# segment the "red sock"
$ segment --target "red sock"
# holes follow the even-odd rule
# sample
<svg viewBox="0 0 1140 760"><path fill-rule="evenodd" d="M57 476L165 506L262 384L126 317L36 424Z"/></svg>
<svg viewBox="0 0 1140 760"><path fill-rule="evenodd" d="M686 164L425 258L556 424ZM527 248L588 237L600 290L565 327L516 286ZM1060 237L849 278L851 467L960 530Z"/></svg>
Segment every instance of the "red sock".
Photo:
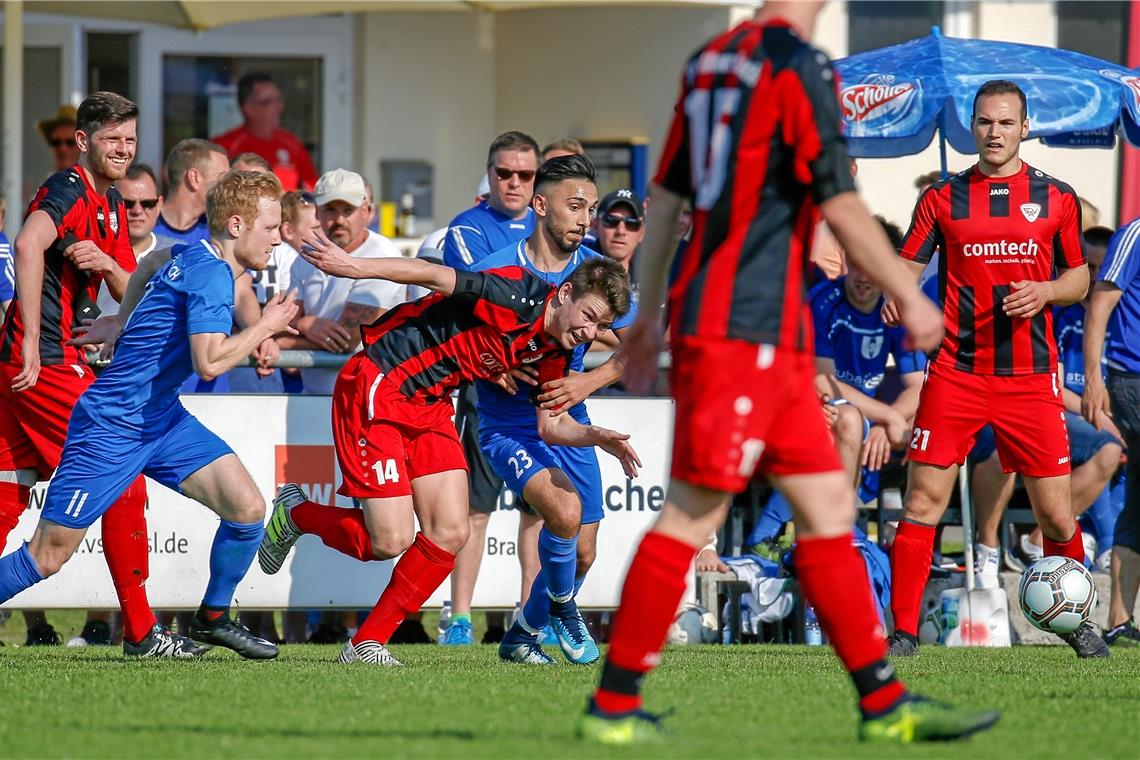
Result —
<svg viewBox="0 0 1140 760"><path fill-rule="evenodd" d="M319 536L325 545L353 558L363 561L373 561L372 543L360 509L349 509L318 504L307 500L290 509L290 516L297 528L305 533Z"/></svg>
<svg viewBox="0 0 1140 760"><path fill-rule="evenodd" d="M891 608L896 630L917 636L918 628L918 617L921 610L922 598L929 575L934 543L935 527L904 520L899 523L895 539L890 552L891 576Z"/></svg>
<svg viewBox="0 0 1140 760"><path fill-rule="evenodd" d="M395 630L408 614L415 613L447 577L454 567L455 556L431 542L423 533L418 533L412 545L397 562L389 583L376 604L353 638L354 643L370 640L386 644Z"/></svg>
<svg viewBox="0 0 1140 760"><path fill-rule="evenodd" d="M794 558L796 578L803 595L815 611L822 627L840 659L851 675L860 694L860 703L864 710L879 712L894 704L905 690L885 661L887 651L883 627L875 608L864 560L852 543L852 533L832 538L802 538L797 541Z"/></svg>
<svg viewBox="0 0 1140 760"><path fill-rule="evenodd" d="M146 637L157 621L150 606L145 585L149 575L149 554L145 510L147 498L144 478L139 476L101 518L104 555L116 590L123 616L123 631L125 639L135 644Z"/></svg>
<svg viewBox="0 0 1140 760"><path fill-rule="evenodd" d="M8 482L0 482L0 551L4 545L10 532L17 524L20 517L27 508L30 497L30 487Z"/></svg>
<svg viewBox="0 0 1140 760"><path fill-rule="evenodd" d="M1082 534L1079 523L1074 522L1075 532L1068 541L1061 542L1055 541L1043 535L1043 556L1061 556L1070 558L1083 565L1085 558L1085 553Z"/></svg>
<svg viewBox="0 0 1140 760"><path fill-rule="evenodd" d="M620 606L613 623L610 647L598 689L594 696L594 704L603 712L626 712L641 706L640 689L643 676L656 666L669 626L673 620L686 587L686 576L697 550L689 544L663 534L651 531L644 536L627 574L622 593Z"/></svg>

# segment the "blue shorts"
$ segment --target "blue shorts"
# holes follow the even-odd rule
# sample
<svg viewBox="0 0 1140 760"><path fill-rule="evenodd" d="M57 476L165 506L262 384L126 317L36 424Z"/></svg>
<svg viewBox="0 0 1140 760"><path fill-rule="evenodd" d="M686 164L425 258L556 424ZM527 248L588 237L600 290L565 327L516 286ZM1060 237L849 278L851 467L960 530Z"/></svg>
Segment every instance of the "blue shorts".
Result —
<svg viewBox="0 0 1140 760"><path fill-rule="evenodd" d="M1065 414L1071 452L1071 463L1074 468L1090 461L1105 445L1114 444L1122 445L1118 439L1106 430L1098 430L1081 415L1067 410Z"/></svg>
<svg viewBox="0 0 1140 760"><path fill-rule="evenodd" d="M231 448L181 406L168 424L166 432L154 438L142 441L126 437L95 422L79 405L73 411L60 463L48 488L41 518L70 528L85 529L97 520L141 473L177 492L185 479L210 463L232 452Z"/></svg>
<svg viewBox="0 0 1140 760"><path fill-rule="evenodd" d="M522 496L526 483L543 469L556 468L566 473L579 495L582 505L581 524L590 524L600 521L604 515L601 476L595 447L575 447L551 446L542 441L536 431L486 431L480 430L480 444L484 455L493 470L517 496Z"/></svg>

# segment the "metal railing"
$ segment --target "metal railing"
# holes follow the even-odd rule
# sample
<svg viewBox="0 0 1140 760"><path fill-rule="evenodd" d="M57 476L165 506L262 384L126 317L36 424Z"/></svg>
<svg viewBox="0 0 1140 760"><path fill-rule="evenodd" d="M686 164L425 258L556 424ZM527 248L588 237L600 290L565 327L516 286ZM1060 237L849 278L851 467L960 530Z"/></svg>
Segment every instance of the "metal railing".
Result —
<svg viewBox="0 0 1140 760"><path fill-rule="evenodd" d="M323 351L301 350L282 350L280 359L275 365L280 368L320 369L340 369L353 354L332 353ZM612 352L606 351L594 351L585 353L584 362L586 370L595 368L604 363L612 356ZM658 368L667 370L671 365L671 355L667 352L662 352L658 359ZM253 359L247 359L241 366L254 366Z"/></svg>

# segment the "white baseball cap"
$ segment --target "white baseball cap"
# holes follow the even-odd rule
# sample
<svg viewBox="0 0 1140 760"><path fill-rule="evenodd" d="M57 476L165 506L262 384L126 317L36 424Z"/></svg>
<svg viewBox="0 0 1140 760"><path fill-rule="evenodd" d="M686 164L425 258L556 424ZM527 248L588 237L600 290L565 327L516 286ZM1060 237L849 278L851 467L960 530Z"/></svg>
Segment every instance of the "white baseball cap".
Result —
<svg viewBox="0 0 1140 760"><path fill-rule="evenodd" d="M358 173L344 169L335 169L324 173L319 179L314 189L315 199L318 206L322 206L334 200L339 200L355 207L359 207L364 204L367 195L367 191L364 179Z"/></svg>
<svg viewBox="0 0 1140 760"><path fill-rule="evenodd" d="M490 182L487 173L484 173L481 177L476 189L476 197L484 197L490 195Z"/></svg>

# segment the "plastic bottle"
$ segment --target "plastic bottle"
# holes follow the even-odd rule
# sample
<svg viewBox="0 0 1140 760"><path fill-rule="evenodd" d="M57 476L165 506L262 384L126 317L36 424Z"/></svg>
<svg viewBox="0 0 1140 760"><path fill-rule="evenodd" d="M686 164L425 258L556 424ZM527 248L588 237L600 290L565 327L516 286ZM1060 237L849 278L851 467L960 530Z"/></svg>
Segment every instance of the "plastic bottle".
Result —
<svg viewBox="0 0 1140 760"><path fill-rule="evenodd" d="M810 605L805 604L804 611L804 640L807 645L816 646L822 645L823 641L822 631L817 617L813 609Z"/></svg>
<svg viewBox="0 0 1140 760"><path fill-rule="evenodd" d="M438 641L442 642L447 630L450 625L452 613L452 606L450 600L445 600L440 611L438 626Z"/></svg>
<svg viewBox="0 0 1140 760"><path fill-rule="evenodd" d="M401 207L400 216L400 232L401 236L407 238L415 236L415 232L416 222L414 204L414 195L409 192L402 195L400 203Z"/></svg>

